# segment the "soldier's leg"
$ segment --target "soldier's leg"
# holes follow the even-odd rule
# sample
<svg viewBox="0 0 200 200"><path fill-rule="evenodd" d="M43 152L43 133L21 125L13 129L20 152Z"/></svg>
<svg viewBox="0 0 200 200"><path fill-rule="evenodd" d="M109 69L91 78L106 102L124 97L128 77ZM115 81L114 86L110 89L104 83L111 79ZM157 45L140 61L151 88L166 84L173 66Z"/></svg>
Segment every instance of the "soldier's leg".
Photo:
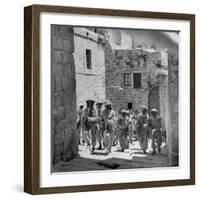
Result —
<svg viewBox="0 0 200 200"><path fill-rule="evenodd" d="M108 131L106 129L104 132L104 146L106 150L108 150L109 136Z"/></svg>
<svg viewBox="0 0 200 200"><path fill-rule="evenodd" d="M121 150L122 151L124 151L124 145L125 147L124 143L124 140L123 131L121 130L119 130L119 142Z"/></svg>
<svg viewBox="0 0 200 200"><path fill-rule="evenodd" d="M158 131L157 136L157 140L158 152L160 153L161 152L162 138L162 132L160 131Z"/></svg>
<svg viewBox="0 0 200 200"><path fill-rule="evenodd" d="M127 134L125 134L125 139L124 137L125 145L125 149L128 149L130 144L130 142L129 138Z"/></svg>
<svg viewBox="0 0 200 200"><path fill-rule="evenodd" d="M133 140L133 129L132 125L129 125L128 134L128 139L130 144L132 144Z"/></svg>
<svg viewBox="0 0 200 200"><path fill-rule="evenodd" d="M113 144L115 147L118 143L119 137L119 131L117 130L115 130L114 135Z"/></svg>
<svg viewBox="0 0 200 200"><path fill-rule="evenodd" d="M108 151L110 154L111 150L113 141L113 131L109 130L108 139Z"/></svg>
<svg viewBox="0 0 200 200"><path fill-rule="evenodd" d="M76 144L79 145L80 143L80 138L81 130L81 126L78 126L76 129Z"/></svg>
<svg viewBox="0 0 200 200"><path fill-rule="evenodd" d="M153 129L152 132L152 146L153 152L152 153L153 155L156 154L156 129Z"/></svg>
<svg viewBox="0 0 200 200"><path fill-rule="evenodd" d="M90 144L90 138L89 133L90 135L89 131L90 131L88 127L85 126L83 130L84 137L84 141L87 146L91 145Z"/></svg>
<svg viewBox="0 0 200 200"><path fill-rule="evenodd" d="M82 146L84 142L83 135L83 128L81 126L80 133L80 143Z"/></svg>
<svg viewBox="0 0 200 200"><path fill-rule="evenodd" d="M148 135L147 128L145 128L144 133L144 146L143 147L145 150L145 152L148 147Z"/></svg>
<svg viewBox="0 0 200 200"><path fill-rule="evenodd" d="M152 129L148 130L148 148L152 150L152 130L150 130Z"/></svg>
<svg viewBox="0 0 200 200"><path fill-rule="evenodd" d="M140 132L140 146L144 153L146 154L147 144L147 131L145 127L143 127Z"/></svg>
<svg viewBox="0 0 200 200"><path fill-rule="evenodd" d="M96 135L97 140L99 147L98 145L98 149L102 149L102 131L99 126L98 128L97 126Z"/></svg>
<svg viewBox="0 0 200 200"><path fill-rule="evenodd" d="M143 149L143 135L141 131L139 131L138 134L138 139L140 146L141 149Z"/></svg>
<svg viewBox="0 0 200 200"><path fill-rule="evenodd" d="M103 127L101 131L102 131L102 149L106 148L105 147L105 129Z"/></svg>
<svg viewBox="0 0 200 200"><path fill-rule="evenodd" d="M91 151L93 152L95 150L96 140L96 128L97 127L93 126L91 128Z"/></svg>
<svg viewBox="0 0 200 200"><path fill-rule="evenodd" d="M86 143L85 131L85 127L83 125L82 130L82 137L83 143Z"/></svg>

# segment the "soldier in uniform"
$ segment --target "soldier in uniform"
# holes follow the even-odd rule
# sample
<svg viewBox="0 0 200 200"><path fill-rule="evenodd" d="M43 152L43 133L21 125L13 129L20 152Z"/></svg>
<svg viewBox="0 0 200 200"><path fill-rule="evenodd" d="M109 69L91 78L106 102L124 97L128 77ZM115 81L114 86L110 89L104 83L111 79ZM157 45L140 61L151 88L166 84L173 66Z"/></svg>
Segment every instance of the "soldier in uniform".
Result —
<svg viewBox="0 0 200 200"><path fill-rule="evenodd" d="M96 110L94 109L94 105L95 101L91 100L87 100L86 102L87 106L84 111L83 114L83 121L85 134L88 146L89 144L91 148L91 152L93 152L95 150L96 140L96 127L97 119Z"/></svg>
<svg viewBox="0 0 200 200"><path fill-rule="evenodd" d="M143 150L144 154L146 154L146 151L148 147L148 121L149 119L148 110L146 106L142 106L142 109L140 114L138 115L136 124L137 128L138 137L141 149Z"/></svg>
<svg viewBox="0 0 200 200"><path fill-rule="evenodd" d="M102 101L98 101L96 104L97 116L98 120L97 118L96 131L96 135L99 146L98 145L98 150L104 149L103 148L103 132L104 134L103 121L102 115L103 107L103 103Z"/></svg>
<svg viewBox="0 0 200 200"><path fill-rule="evenodd" d="M150 116L148 125L149 129L149 133L151 134L152 142L152 148L153 150L152 155L155 155L156 153L156 143L157 145L158 150L159 154L161 152L162 136L162 132L161 119L159 115L158 114L157 108L156 110L155 108L151 110L151 116Z"/></svg>
<svg viewBox="0 0 200 200"><path fill-rule="evenodd" d="M128 110L126 112L126 116L128 123L128 143L130 143L130 145L133 141L133 135L134 137L133 133L134 129L133 117L132 113Z"/></svg>
<svg viewBox="0 0 200 200"><path fill-rule="evenodd" d="M111 152L111 148L113 143L115 128L115 115L116 115L114 110L112 109L112 105L110 101L108 99L105 103L105 108L102 113L103 124L104 128L104 135L105 151L106 153L110 153Z"/></svg>
<svg viewBox="0 0 200 200"><path fill-rule="evenodd" d="M134 139L138 139L137 125L138 115L139 115L139 111L136 109L133 114L133 137Z"/></svg>
<svg viewBox="0 0 200 200"><path fill-rule="evenodd" d="M119 139L121 150L123 153L124 151L127 147L126 140L127 140L128 132L128 119L126 117L126 110L122 109L119 114L119 117L117 121L117 125L118 129Z"/></svg>

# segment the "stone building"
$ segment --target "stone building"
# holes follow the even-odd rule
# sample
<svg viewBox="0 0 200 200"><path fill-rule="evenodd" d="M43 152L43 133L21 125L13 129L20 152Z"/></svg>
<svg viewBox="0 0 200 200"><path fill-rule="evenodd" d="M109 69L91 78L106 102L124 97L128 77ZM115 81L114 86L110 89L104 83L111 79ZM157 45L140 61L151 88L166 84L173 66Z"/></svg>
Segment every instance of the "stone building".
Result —
<svg viewBox="0 0 200 200"><path fill-rule="evenodd" d="M109 99L112 101L114 109L124 108L133 110L139 109L141 105L145 105L150 108L156 107L160 112L165 122L167 133L168 151L171 165L178 165L178 137L179 139L178 130L178 44L169 46L170 42L161 42L159 49L148 44L144 48L139 45L139 36L130 35L126 30L107 30L88 28L82 28L58 25L51 25L51 124L52 146L52 164L60 160L67 160L76 157L78 153L78 146L76 134L76 118L77 108L80 104L84 104L89 97L95 100L102 100ZM166 43L168 51L164 49ZM161 62L162 66L158 64Z"/></svg>
<svg viewBox="0 0 200 200"><path fill-rule="evenodd" d="M179 75L179 70L178 57L177 53L175 54L170 54L169 59L168 81L168 95L167 104L168 108L167 113L167 129L168 135L167 133L168 147L168 153L169 157L170 165L174 166L178 166L179 164L179 125Z"/></svg>
<svg viewBox="0 0 200 200"><path fill-rule="evenodd" d="M130 44L126 50L123 45L121 50L119 45L117 49L116 49L112 42L109 41L106 45L106 51L105 55L106 65L106 97L111 100L115 109L124 108L133 110L140 109L141 105L145 105L150 108L156 107L159 111L163 109L165 114L165 109L160 107L166 105L161 102L165 99L161 97L166 96L167 76L167 51L163 51L152 49L134 48L134 50ZM127 33L123 31L121 34L121 38L127 38ZM132 44L131 37L129 39L129 43Z"/></svg>
<svg viewBox="0 0 200 200"><path fill-rule="evenodd" d="M75 133L76 125L76 93L75 70L74 59L73 55L74 51L74 44L73 40L74 36L72 27L65 26L59 25L52 25L51 28L51 132L52 160L52 164L53 164L60 160L67 160L77 156L78 150L76 142L76 131Z"/></svg>
<svg viewBox="0 0 200 200"><path fill-rule="evenodd" d="M99 100L105 100L105 39L101 34L97 33L91 29L81 28L77 28L73 28L74 32L74 58L75 62L76 82L76 88L77 106L81 105L85 105L86 100L90 98L96 101Z"/></svg>
<svg viewBox="0 0 200 200"><path fill-rule="evenodd" d="M166 136L168 149L169 163L172 166L179 166L179 131L178 127L179 109L179 98L178 89L179 85L178 78L179 71L178 58L178 43L170 38L164 33L152 31L148 32L135 30L128 33L133 34L132 39L135 40L129 43L133 45L131 50L130 45L127 49L123 47L120 50L120 46L113 45L113 42L107 42L105 50L106 72L106 98L111 100L115 109L123 108L135 110L140 108L141 105L146 105L150 110L154 107L158 109L164 122L163 124L167 134ZM177 37L179 33L174 33ZM154 45L150 45L153 41ZM119 40L117 43L120 44Z"/></svg>
<svg viewBox="0 0 200 200"><path fill-rule="evenodd" d="M52 151L52 163L55 163L60 160L67 160L76 157L78 153L78 146L76 133L77 107L82 104L85 105L86 100L90 98L94 100L105 100L105 53L104 49L105 43L104 37L90 29L67 26L57 25L52 25L51 30L51 52L52 56L51 65L51 117Z"/></svg>
<svg viewBox="0 0 200 200"><path fill-rule="evenodd" d="M124 49L125 50L129 49L133 49L133 36L129 33L131 32L125 29L106 29L106 31L107 39L108 39L112 49L115 50L120 50Z"/></svg>

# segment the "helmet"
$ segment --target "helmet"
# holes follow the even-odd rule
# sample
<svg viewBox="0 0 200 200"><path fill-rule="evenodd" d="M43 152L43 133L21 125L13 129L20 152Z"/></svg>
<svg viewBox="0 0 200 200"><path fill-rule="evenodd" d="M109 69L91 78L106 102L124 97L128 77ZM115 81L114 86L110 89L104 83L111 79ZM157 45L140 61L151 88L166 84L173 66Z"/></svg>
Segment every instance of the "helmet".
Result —
<svg viewBox="0 0 200 200"><path fill-rule="evenodd" d="M153 112L158 113L158 110L154 108L151 110L151 114Z"/></svg>
<svg viewBox="0 0 200 200"><path fill-rule="evenodd" d="M148 108L147 107L143 105L141 108L143 110L148 110Z"/></svg>
<svg viewBox="0 0 200 200"><path fill-rule="evenodd" d="M106 100L104 104L105 104L105 106L109 105L113 105L112 104L110 100Z"/></svg>

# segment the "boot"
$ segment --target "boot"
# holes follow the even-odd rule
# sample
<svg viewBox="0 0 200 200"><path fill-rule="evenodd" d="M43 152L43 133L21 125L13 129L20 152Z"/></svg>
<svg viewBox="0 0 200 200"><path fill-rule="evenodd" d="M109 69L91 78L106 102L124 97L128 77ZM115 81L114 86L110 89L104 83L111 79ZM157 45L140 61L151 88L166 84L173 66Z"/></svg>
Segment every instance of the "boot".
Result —
<svg viewBox="0 0 200 200"><path fill-rule="evenodd" d="M92 145L91 152L92 153L93 153L95 149L94 145L93 147Z"/></svg>
<svg viewBox="0 0 200 200"><path fill-rule="evenodd" d="M102 150L102 146L101 143L97 149L98 150Z"/></svg>
<svg viewBox="0 0 200 200"><path fill-rule="evenodd" d="M146 154L146 149L143 149L143 153Z"/></svg>
<svg viewBox="0 0 200 200"><path fill-rule="evenodd" d="M153 155L155 155L156 154L156 150L154 148L152 154Z"/></svg>
<svg viewBox="0 0 200 200"><path fill-rule="evenodd" d="M161 153L161 149L159 145L158 150L158 152Z"/></svg>

